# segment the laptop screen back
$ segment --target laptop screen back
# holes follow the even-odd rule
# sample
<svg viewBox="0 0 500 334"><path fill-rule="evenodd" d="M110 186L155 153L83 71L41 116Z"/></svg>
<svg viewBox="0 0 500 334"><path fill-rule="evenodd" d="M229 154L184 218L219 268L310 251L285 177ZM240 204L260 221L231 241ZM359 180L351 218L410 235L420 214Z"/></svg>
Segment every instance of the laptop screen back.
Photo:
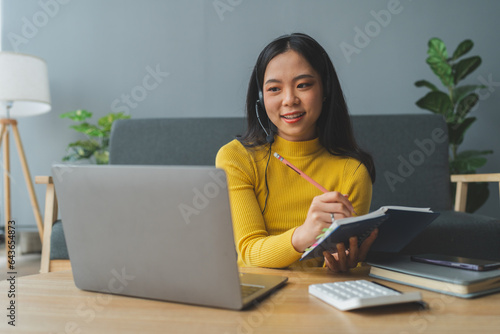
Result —
<svg viewBox="0 0 500 334"><path fill-rule="evenodd" d="M223 170L210 167L162 166L85 166L57 165L52 168L75 283L80 289L218 307L241 308L241 300L237 262L225 174Z"/></svg>

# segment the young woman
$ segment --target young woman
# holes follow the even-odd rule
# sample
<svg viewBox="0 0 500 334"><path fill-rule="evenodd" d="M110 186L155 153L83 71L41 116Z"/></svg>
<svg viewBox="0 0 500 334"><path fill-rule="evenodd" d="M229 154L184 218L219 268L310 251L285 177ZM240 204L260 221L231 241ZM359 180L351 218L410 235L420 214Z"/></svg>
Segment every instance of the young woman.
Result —
<svg viewBox="0 0 500 334"><path fill-rule="evenodd" d="M358 248L356 237L350 238L349 245L337 244L337 253L324 252L324 258L315 259L312 264L305 261L298 262L304 250L315 242L317 236L336 219L368 213L375 176L374 166L370 155L359 149L353 136L349 114L333 64L324 49L311 37L298 33L280 37L266 46L259 56L249 83L246 105L248 128L242 137L223 146L217 154L216 165L226 171L228 182L239 265L279 268L297 265L325 265L335 272L346 271L363 261L376 236L377 230ZM274 157L276 152L329 191L324 193Z"/></svg>

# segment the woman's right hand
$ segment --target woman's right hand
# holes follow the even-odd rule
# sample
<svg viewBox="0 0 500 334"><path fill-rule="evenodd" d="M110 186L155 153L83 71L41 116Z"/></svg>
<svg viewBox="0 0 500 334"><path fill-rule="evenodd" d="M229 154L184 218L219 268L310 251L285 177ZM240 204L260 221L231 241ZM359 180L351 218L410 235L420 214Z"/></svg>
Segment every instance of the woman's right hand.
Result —
<svg viewBox="0 0 500 334"><path fill-rule="evenodd" d="M346 196L338 192L333 191L314 197L310 206L305 222L296 229L292 237L292 244L298 252L304 252L306 248L310 247L316 240L317 236L321 234L324 228L328 228L332 222L332 214L335 219L339 219L352 216L354 210L352 205Z"/></svg>

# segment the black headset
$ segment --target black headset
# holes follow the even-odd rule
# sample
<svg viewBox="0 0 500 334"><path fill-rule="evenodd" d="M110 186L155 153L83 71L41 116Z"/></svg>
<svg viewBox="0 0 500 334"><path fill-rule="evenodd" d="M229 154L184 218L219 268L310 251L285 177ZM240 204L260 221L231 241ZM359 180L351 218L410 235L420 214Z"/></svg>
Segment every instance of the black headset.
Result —
<svg viewBox="0 0 500 334"><path fill-rule="evenodd" d="M268 124L269 128L268 130L264 127L259 114L259 104L262 109L267 114L265 109L263 97L263 92L259 80L257 70L257 64L254 69L256 82L258 90L258 98L255 103L255 110L258 122L262 128L266 135L266 140L269 145L269 149L267 161L265 171L266 198L265 199L264 209L262 211L262 215L266 211L269 194L269 189L267 177L267 172L270 159L271 155L272 144L274 143L274 136L271 127L271 122L268 116Z"/></svg>
<svg viewBox="0 0 500 334"><path fill-rule="evenodd" d="M266 135L266 141L271 145L274 141L274 136L272 132L271 125L269 118L268 117L268 122L269 128L267 131L265 127L264 127L259 114L259 105L264 112L266 112L265 109L263 97L263 92L261 87L260 84L257 72L257 66L255 66L255 76L258 92L258 100L256 100L255 106L255 110L257 118L259 123Z"/></svg>

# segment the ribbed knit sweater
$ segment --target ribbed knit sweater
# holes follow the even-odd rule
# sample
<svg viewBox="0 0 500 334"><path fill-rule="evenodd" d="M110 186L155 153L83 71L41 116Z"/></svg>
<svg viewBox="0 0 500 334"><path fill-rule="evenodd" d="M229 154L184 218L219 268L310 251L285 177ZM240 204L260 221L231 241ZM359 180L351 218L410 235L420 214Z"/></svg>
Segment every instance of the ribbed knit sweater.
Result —
<svg viewBox="0 0 500 334"><path fill-rule="evenodd" d="M266 189L265 173L269 155L269 145L252 148L246 148L236 139L221 148L216 156L216 166L224 169L227 175L230 201L238 259L238 265L279 268L297 265L302 253L296 251L291 242L295 229L304 223L312 200L322 192L274 157L272 155L275 151L328 190L348 194L355 211L360 215L368 213L372 194L372 183L366 167L354 158L330 155L325 148L321 146L318 139L300 142L290 142L276 135L271 150L271 155L267 169L267 178L269 193ZM324 259L316 259L315 265L321 265ZM267 197L267 205L263 215L262 213Z"/></svg>

